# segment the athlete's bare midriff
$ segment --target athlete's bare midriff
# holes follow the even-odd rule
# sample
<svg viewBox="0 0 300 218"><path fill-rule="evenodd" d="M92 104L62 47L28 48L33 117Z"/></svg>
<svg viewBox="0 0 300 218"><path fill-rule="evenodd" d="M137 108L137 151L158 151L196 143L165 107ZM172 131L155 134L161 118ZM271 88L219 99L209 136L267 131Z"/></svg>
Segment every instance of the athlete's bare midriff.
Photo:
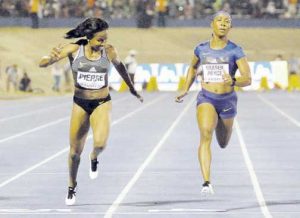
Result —
<svg viewBox="0 0 300 218"><path fill-rule="evenodd" d="M88 90L82 89L75 87L74 95L79 98L92 100L95 99L99 99L107 97L109 93L109 91L108 87L103 88L98 90Z"/></svg>
<svg viewBox="0 0 300 218"><path fill-rule="evenodd" d="M223 84L225 83L213 83L201 82L201 87L206 90L213 93L220 94L224 94L229 93L233 91L233 87L226 85Z"/></svg>

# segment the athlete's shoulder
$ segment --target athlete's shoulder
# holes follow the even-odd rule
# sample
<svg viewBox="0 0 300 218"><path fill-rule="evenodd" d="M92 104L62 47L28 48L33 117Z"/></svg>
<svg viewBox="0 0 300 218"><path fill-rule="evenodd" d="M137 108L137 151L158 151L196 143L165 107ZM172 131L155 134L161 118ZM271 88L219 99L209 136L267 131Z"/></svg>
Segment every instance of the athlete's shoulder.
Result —
<svg viewBox="0 0 300 218"><path fill-rule="evenodd" d="M113 45L109 44L105 44L104 47L106 50L113 49L115 49Z"/></svg>
<svg viewBox="0 0 300 218"><path fill-rule="evenodd" d="M203 52L203 50L207 50L205 49L209 48L209 41L204 41L206 42L202 42L197 45L194 50L194 54L198 57L199 57L201 52Z"/></svg>
<svg viewBox="0 0 300 218"><path fill-rule="evenodd" d="M63 53L70 54L71 54L77 51L80 45L79 45L75 43L67 43L69 44L65 44L63 47Z"/></svg>
<svg viewBox="0 0 300 218"><path fill-rule="evenodd" d="M199 48L197 49L205 48L209 46L209 41L205 41L200 43L195 47L196 49Z"/></svg>
<svg viewBox="0 0 300 218"><path fill-rule="evenodd" d="M228 43L228 47L231 49L241 49L243 48L239 45L229 40Z"/></svg>
<svg viewBox="0 0 300 218"><path fill-rule="evenodd" d="M105 44L104 47L105 50L108 58L110 61L118 57L118 54L114 46L110 44Z"/></svg>
<svg viewBox="0 0 300 218"><path fill-rule="evenodd" d="M245 56L245 54L241 46L238 45L233 42L229 41L228 44L228 50L231 50L233 55L235 56L237 60Z"/></svg>
<svg viewBox="0 0 300 218"><path fill-rule="evenodd" d="M72 43L70 44L75 44L80 46L83 45L84 46L88 44L88 41L85 39L81 39L75 42L76 43Z"/></svg>
<svg viewBox="0 0 300 218"><path fill-rule="evenodd" d="M110 44L105 44L104 47L106 51L106 52L111 53L112 52L116 52L116 50L114 46Z"/></svg>

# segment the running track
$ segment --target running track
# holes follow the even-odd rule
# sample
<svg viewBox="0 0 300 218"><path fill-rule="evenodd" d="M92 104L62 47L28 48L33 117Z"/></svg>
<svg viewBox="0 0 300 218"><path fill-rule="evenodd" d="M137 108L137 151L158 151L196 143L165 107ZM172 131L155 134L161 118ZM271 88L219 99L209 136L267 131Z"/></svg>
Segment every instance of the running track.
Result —
<svg viewBox="0 0 300 218"><path fill-rule="evenodd" d="M64 200L67 189L67 166L68 132L71 104L71 96L57 97L40 97L0 102L0 217L175 217L241 217L245 218L274 217L300 217L300 112L300 93L272 92L266 93L244 92L239 94L238 116L230 144L225 150L219 149L214 138L212 149L213 154L212 173L212 182L215 192L214 196L205 197L200 194L202 181L197 158L198 131L195 116L195 93L190 93L181 105L174 102L175 93L144 93L145 102L141 104L128 94L112 93L113 102L112 125L108 147L100 158L100 177L92 181L88 177L89 160L88 155L92 147L91 136L87 141L82 157L78 178L77 204L70 207L64 206Z"/></svg>

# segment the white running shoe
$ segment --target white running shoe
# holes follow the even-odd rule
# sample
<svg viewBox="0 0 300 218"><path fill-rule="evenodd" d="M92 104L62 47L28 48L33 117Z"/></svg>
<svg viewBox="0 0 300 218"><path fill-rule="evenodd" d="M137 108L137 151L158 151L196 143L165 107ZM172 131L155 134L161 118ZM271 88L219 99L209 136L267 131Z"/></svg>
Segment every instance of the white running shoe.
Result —
<svg viewBox="0 0 300 218"><path fill-rule="evenodd" d="M211 186L210 182L206 181L202 186L201 194L202 193L204 195L213 195L214 193L214 191L212 185Z"/></svg>
<svg viewBox="0 0 300 218"><path fill-rule="evenodd" d="M97 166L99 162L98 163L97 159L93 159L95 160L90 160L90 166L89 175L91 180L92 178L92 180L97 178L98 176L98 171Z"/></svg>
<svg viewBox="0 0 300 218"><path fill-rule="evenodd" d="M76 192L75 191L75 186L74 188L72 187L68 187L68 193L65 200L65 204L68 206L74 205L76 201L76 195L75 197Z"/></svg>

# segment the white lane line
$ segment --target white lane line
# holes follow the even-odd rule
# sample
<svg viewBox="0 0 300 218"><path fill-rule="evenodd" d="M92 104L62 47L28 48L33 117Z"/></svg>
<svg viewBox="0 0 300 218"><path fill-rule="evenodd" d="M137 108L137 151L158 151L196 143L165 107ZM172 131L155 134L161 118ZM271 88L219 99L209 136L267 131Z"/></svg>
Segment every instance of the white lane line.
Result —
<svg viewBox="0 0 300 218"><path fill-rule="evenodd" d="M69 103L62 103L58 105L53 106L41 109L32 111L26 113L20 114L13 116L7 117L0 119L0 122L11 120L19 118L28 116L32 115L36 115L36 114L44 111L51 110L57 108L62 107L66 105L70 105L73 103L69 102L71 103L67 102Z"/></svg>
<svg viewBox="0 0 300 218"><path fill-rule="evenodd" d="M272 216L267 206L262 192L256 174L251 160L245 143L241 130L238 123L237 118L234 123L234 124L237 134L242 152L247 168L249 172L252 184L253 185L257 200L259 204L261 210L264 216L264 217L269 218L273 217Z"/></svg>
<svg viewBox="0 0 300 218"><path fill-rule="evenodd" d="M257 95L260 100L263 101L263 102L271 107L283 116L293 123L298 127L300 127L300 122L295 119L283 111L275 105L260 95Z"/></svg>
<svg viewBox="0 0 300 218"><path fill-rule="evenodd" d="M153 213L166 212L225 212L228 210L220 209L205 209L195 208L191 209L185 208L173 208L171 209L154 209L148 210L149 213Z"/></svg>
<svg viewBox="0 0 300 218"><path fill-rule="evenodd" d="M152 151L146 159L138 169L135 174L127 184L107 211L104 217L105 218L111 218L114 213L117 209L121 202L123 201L127 194L131 189L140 177L142 174L144 170L149 164L170 135L184 115L188 110L194 101L195 97L194 94L191 100L186 106L184 109L176 119L165 133L162 138L154 148Z"/></svg>
<svg viewBox="0 0 300 218"><path fill-rule="evenodd" d="M59 123L69 119L69 116L65 117L64 117L51 122L37 127L33 128L29 130L18 133L2 139L0 139L0 143L1 143L18 138L25 135L29 134L33 132L35 132L48 127L51 126L55 125Z"/></svg>
<svg viewBox="0 0 300 218"><path fill-rule="evenodd" d="M69 120L70 118L70 116L66 116L66 117L61 118L46 124L38 126L29 130L18 133L2 139L0 139L0 144L4 142L18 138L25 135L29 134L33 132L35 132L48 127L58 124L66 120ZM115 100L115 103L118 103L123 101L129 98L127 97L124 98ZM132 113L131 111L130 115Z"/></svg>
<svg viewBox="0 0 300 218"><path fill-rule="evenodd" d="M166 97L166 95L162 95L164 96L161 96L154 100L150 102L145 104L139 108L127 114L119 119L112 122L111 126L113 126L124 120L129 118L130 117L143 110L151 105L155 104L158 101ZM93 136L93 134L92 133L87 136L87 139L91 139Z"/></svg>
<svg viewBox="0 0 300 218"><path fill-rule="evenodd" d="M131 95L127 95L126 97L115 99L114 100L112 96L112 105L114 105L114 103L118 103L122 102L131 98L133 98L133 96Z"/></svg>
<svg viewBox="0 0 300 218"><path fill-rule="evenodd" d="M283 169L281 170L269 170L271 171L265 170L256 170L256 173L270 174L279 173L283 173L283 172L287 173L291 173L295 174L296 173L300 173L300 169L298 170ZM194 174L200 172L198 171L168 171L168 174L175 176L188 175L196 175ZM102 171L101 174L104 175L115 175L126 174L126 175L134 173L131 171ZM68 172L37 172L35 173L31 173L31 175L68 175ZM228 171L217 171L217 170L213 172L216 174L222 174L226 173L231 174L239 174L244 172L244 170ZM149 171L146 173L153 175L165 175L165 171ZM0 176L10 176L13 174L11 173L0 173Z"/></svg>
<svg viewBox="0 0 300 218"><path fill-rule="evenodd" d="M67 147L62 150L58 152L44 160L36 164L21 172L9 179L1 183L0 184L0 188L1 188L12 182L17 179L28 173L45 164L52 160L61 155L69 150L69 147ZM110 125L113 126L125 120L124 117L128 118L134 115L138 112L141 111L141 108L145 109L146 108L160 100L166 97L166 95L164 95L160 97L153 100L148 103L143 105L142 107L135 110L117 120L116 120ZM89 138L91 138L91 135L89 135Z"/></svg>
<svg viewBox="0 0 300 218"><path fill-rule="evenodd" d="M40 162L39 163L32 166L21 172L14 176L9 179L8 179L0 184L0 188L4 187L5 186L15 180L30 172L46 163L52 160L61 155L69 150L69 148L67 147L46 159Z"/></svg>
<svg viewBox="0 0 300 218"><path fill-rule="evenodd" d="M225 212L223 215L222 212L162 212L158 213L140 212L123 212L115 213L115 215L127 215L127 218L129 214L132 217L140 217L140 215L164 215L161 217L166 217L166 215L187 215L184 217L187 217L191 215L214 215L218 216L229 215L233 215L236 217L241 217L241 215L251 215L251 217L258 217L261 215L257 212L244 212L238 211L240 212ZM39 215L66 215L64 216L71 215L103 215L106 213L102 212L1 212L0 210L0 215L38 215L38 217L42 217ZM285 211L283 212L274 212L274 213L282 216L284 214L295 215L294 217L300 217L296 215L300 214L300 212L295 212Z"/></svg>

